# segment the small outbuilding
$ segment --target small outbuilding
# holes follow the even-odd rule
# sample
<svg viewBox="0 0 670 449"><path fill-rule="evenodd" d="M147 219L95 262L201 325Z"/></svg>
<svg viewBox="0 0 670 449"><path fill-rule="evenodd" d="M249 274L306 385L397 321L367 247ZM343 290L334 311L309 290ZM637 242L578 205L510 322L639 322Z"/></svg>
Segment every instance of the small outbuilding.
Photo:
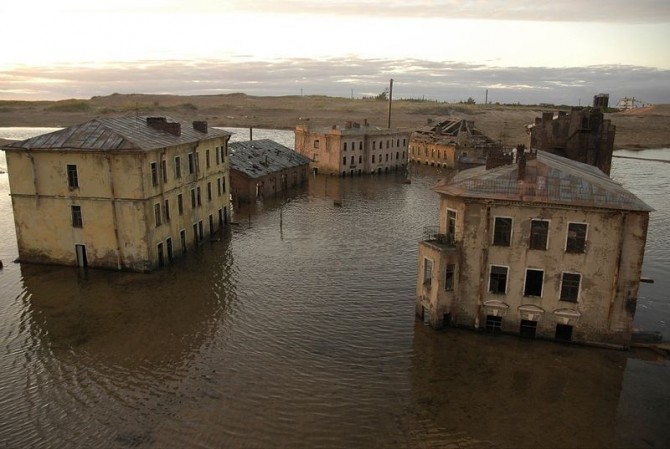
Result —
<svg viewBox="0 0 670 449"><path fill-rule="evenodd" d="M276 195L280 192L284 192L292 187L300 185L306 181L310 162L309 158L298 153L287 147L268 139L229 143L231 165L230 170L231 188L233 200L236 204L254 201Z"/></svg>

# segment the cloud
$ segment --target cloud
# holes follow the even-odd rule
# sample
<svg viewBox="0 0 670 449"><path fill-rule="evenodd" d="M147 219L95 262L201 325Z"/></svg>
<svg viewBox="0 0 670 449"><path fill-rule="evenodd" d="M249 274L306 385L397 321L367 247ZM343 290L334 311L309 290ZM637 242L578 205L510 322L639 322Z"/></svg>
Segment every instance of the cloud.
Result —
<svg viewBox="0 0 670 449"><path fill-rule="evenodd" d="M356 97L381 93L388 85L390 77L394 79L394 98L422 98L454 102L472 97L482 103L488 88L488 99L493 102L534 104L541 103L570 104L589 104L593 95L602 92L609 93L613 104L621 97L634 97L649 103L670 103L670 70L626 65L606 65L558 68L538 67L501 67L445 61L365 59L351 57L322 60L300 58L269 62L249 61L244 59L191 61L147 61L108 64L104 66L64 65L45 68L25 65L0 74L4 99L30 99L35 100L73 98L87 98L114 93L133 93L195 95L243 92L252 95L323 95L349 97L352 93Z"/></svg>

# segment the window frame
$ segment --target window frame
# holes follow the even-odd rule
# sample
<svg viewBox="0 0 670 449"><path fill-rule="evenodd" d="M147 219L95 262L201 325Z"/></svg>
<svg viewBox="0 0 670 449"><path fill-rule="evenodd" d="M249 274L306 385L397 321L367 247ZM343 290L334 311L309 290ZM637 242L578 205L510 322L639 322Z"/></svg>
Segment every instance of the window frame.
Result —
<svg viewBox="0 0 670 449"><path fill-rule="evenodd" d="M503 216L495 216L493 224L493 236L492 245L495 246L509 247L512 246L512 242L514 221L513 217ZM503 220L509 220L509 231L507 234L507 240L506 245L503 241L499 241L498 238L501 234L498 230L497 224L499 219L502 224Z"/></svg>
<svg viewBox="0 0 670 449"><path fill-rule="evenodd" d="M537 297L542 298L544 290L545 276L545 270L543 269L528 267L526 267L524 272L523 295L525 297ZM542 281L540 285L540 295L532 294L527 293L528 272L531 271L538 272L542 273Z"/></svg>
<svg viewBox="0 0 670 449"><path fill-rule="evenodd" d="M423 273L422 284L426 287L431 287L432 283L432 278L433 278L432 274L434 263L433 259L424 256L423 267Z"/></svg>
<svg viewBox="0 0 670 449"><path fill-rule="evenodd" d="M181 171L181 157L179 156L175 156L174 159L174 165L175 179L180 179L182 174Z"/></svg>
<svg viewBox="0 0 670 449"><path fill-rule="evenodd" d="M488 285L487 290L490 293L496 295L506 295L508 290L509 284L509 266L504 265L490 264L489 267ZM503 292L499 291L492 291L493 270L494 266L496 268L505 268L505 287Z"/></svg>
<svg viewBox="0 0 670 449"><path fill-rule="evenodd" d="M69 189L73 190L74 189L79 189L78 174L77 164L66 164L66 168L68 185Z"/></svg>
<svg viewBox="0 0 670 449"><path fill-rule="evenodd" d="M581 287L582 273L565 271L561 273L561 281L559 289L559 301L571 302L575 303L579 302L580 297ZM579 277L576 287L574 285L566 288L574 289L576 290L575 299L564 297L565 277L566 275Z"/></svg>
<svg viewBox="0 0 670 449"><path fill-rule="evenodd" d="M75 228L83 228L83 215L81 209L81 205L71 205L71 211L72 227Z"/></svg>
<svg viewBox="0 0 670 449"><path fill-rule="evenodd" d="M542 250L546 251L548 249L549 239L550 224L550 220L542 219L539 218L535 219L531 219L530 229L529 242L528 240L529 249L536 250ZM537 247L535 244L534 236L541 235L543 234L533 234L533 223L546 223L546 232L544 235L544 247Z"/></svg>
<svg viewBox="0 0 670 449"><path fill-rule="evenodd" d="M161 204L159 202L154 204L154 205L155 227L159 228L162 224Z"/></svg>
<svg viewBox="0 0 670 449"><path fill-rule="evenodd" d="M159 183L158 178L158 162L154 161L150 163L151 178L152 186L158 186Z"/></svg>
<svg viewBox="0 0 670 449"><path fill-rule="evenodd" d="M447 263L445 271L445 291L454 291L455 282L456 264Z"/></svg>
<svg viewBox="0 0 670 449"><path fill-rule="evenodd" d="M582 222L568 222L566 229L566 237L564 249L566 253L581 254L585 252L586 250L588 238L588 230L589 226L588 223ZM585 227L584 232L583 240L581 243L581 248L577 249L571 248L569 247L569 243L571 239L570 236L570 229L571 225L582 225Z"/></svg>

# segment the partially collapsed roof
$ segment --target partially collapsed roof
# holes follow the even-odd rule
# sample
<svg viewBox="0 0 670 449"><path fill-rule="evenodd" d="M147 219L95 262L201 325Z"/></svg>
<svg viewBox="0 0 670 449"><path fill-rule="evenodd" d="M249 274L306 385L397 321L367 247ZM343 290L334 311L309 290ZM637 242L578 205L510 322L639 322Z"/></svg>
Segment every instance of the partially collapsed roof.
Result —
<svg viewBox="0 0 670 449"><path fill-rule="evenodd" d="M484 200L488 199L532 203L538 203L649 212L653 209L595 167L542 151L537 151L537 156L528 158L523 179L519 179L519 166L515 162L487 170L485 166L470 169L460 172L449 180L440 182L432 189L439 193L454 196Z"/></svg>
<svg viewBox="0 0 670 449"><path fill-rule="evenodd" d="M116 117L98 118L60 130L3 146L4 150L69 150L92 151L133 150L151 150L176 145L192 143L212 138L230 136L229 132L213 128L208 128L206 122L181 122L168 117L125 116L127 117Z"/></svg>
<svg viewBox="0 0 670 449"><path fill-rule="evenodd" d="M472 121L449 117L441 119L430 124L419 128L415 130L412 136L415 140L445 144L452 143L456 143L460 145L467 143L474 147L496 147L500 145L494 141L477 129Z"/></svg>
<svg viewBox="0 0 670 449"><path fill-rule="evenodd" d="M310 159L296 152L291 149L269 139L256 140L240 142L233 142L229 144L230 160L230 165L231 169L242 173L252 178L258 178L285 169L310 164Z"/></svg>

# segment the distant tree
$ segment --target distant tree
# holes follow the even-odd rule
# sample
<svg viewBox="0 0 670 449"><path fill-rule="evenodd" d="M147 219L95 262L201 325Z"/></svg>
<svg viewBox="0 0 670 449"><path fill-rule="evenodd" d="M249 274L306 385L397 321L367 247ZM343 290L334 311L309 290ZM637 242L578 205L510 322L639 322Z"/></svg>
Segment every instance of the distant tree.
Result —
<svg viewBox="0 0 670 449"><path fill-rule="evenodd" d="M384 101L388 100L388 91L386 88L384 91L375 97L375 99L380 101Z"/></svg>
<svg viewBox="0 0 670 449"><path fill-rule="evenodd" d="M476 102L472 97L468 97L467 101L466 99L466 104L476 104Z"/></svg>

